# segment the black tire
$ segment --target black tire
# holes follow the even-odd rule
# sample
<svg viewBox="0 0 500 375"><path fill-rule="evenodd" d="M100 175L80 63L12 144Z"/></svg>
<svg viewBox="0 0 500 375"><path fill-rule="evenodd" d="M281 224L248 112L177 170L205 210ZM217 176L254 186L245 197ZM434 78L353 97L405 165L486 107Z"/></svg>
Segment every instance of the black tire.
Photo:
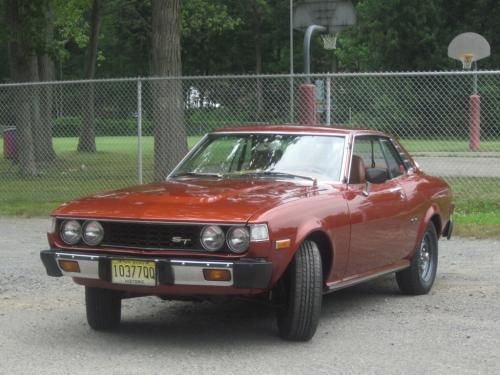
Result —
<svg viewBox="0 0 500 375"><path fill-rule="evenodd" d="M92 329L100 331L101 330L110 330L119 326L121 318L121 296L119 292L111 290L89 287L85 287L86 313L88 323Z"/></svg>
<svg viewBox="0 0 500 375"><path fill-rule="evenodd" d="M427 294L432 288L436 275L438 263L438 236L434 225L431 221L427 227L421 242L412 258L410 267L402 271L396 273L396 279L399 287L402 293L410 295L420 295ZM429 260L428 268L423 266L426 264L425 259Z"/></svg>
<svg viewBox="0 0 500 375"><path fill-rule="evenodd" d="M311 241L305 241L295 255L287 270L275 289L278 304L277 313L277 322L280 335L283 339L297 341L307 341L311 339L315 333L320 318L322 299L322 288L323 284L322 275L322 265L320 253L316 243Z"/></svg>

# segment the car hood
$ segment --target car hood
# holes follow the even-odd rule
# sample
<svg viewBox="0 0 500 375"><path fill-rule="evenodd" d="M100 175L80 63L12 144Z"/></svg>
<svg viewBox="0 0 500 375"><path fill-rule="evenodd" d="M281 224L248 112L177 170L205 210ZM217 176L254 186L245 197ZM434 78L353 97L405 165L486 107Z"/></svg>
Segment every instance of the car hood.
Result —
<svg viewBox="0 0 500 375"><path fill-rule="evenodd" d="M228 180L194 179L185 180L172 180L162 183L151 184L97 194L64 204L54 211L51 215L58 216L106 219L154 220L169 221L231 222L247 222L253 214L267 210L284 203L300 198L321 189L310 182L280 181L264 179L232 179Z"/></svg>

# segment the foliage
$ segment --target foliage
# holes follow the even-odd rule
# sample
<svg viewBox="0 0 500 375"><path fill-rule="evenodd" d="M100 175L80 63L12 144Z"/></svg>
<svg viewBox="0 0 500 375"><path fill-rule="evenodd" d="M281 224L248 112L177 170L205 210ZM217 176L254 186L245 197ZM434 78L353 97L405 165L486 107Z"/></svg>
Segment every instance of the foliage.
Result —
<svg viewBox="0 0 500 375"><path fill-rule="evenodd" d="M86 15L90 8L91 4L91 0L52 0L54 4L54 25L56 29L56 36L53 47L54 53L57 57L59 61L67 61L70 57L70 52L67 47L68 43L73 42L77 47L82 49L86 47L89 41L88 34L89 26Z"/></svg>
<svg viewBox="0 0 500 375"><path fill-rule="evenodd" d="M446 47L453 37L462 32L475 31L485 36L492 46L492 56L479 63L480 68L499 68L500 52L494 47L500 44L500 2L493 0L479 0L472 2L468 0L360 0L355 1L358 18L357 24L340 34L337 51L324 51L318 37L314 38L312 48L314 72L349 71L389 71L460 69L460 64L447 58ZM279 0L182 0L182 54L184 75L233 74L255 73L261 59L262 73L287 73L289 69L289 1ZM97 77L149 76L150 71L151 47L151 0L106 0L99 43ZM88 16L91 0L18 0L26 3L25 15L30 25L29 39L41 49L48 48L56 60L61 62L62 76L69 79L83 77L83 51L88 42ZM54 8L55 41L49 46L43 46L43 9L49 5ZM302 72L302 32L294 31L295 72ZM4 26L0 26L0 39L5 43L10 32ZM2 63L0 79L8 79L9 73ZM7 61L7 51L0 49L0 61ZM0 13L4 16L6 4L1 4ZM261 56L256 56L259 47Z"/></svg>
<svg viewBox="0 0 500 375"><path fill-rule="evenodd" d="M359 71L391 71L436 70L455 68L461 68L458 64L447 57L447 46L455 36L462 32L475 31L485 36L492 46L500 42L500 5L498 1L481 0L473 2L465 0L448 1L442 0L359 0L356 6L358 21L355 26L341 35L339 42L339 48L336 52L342 70ZM493 50L493 56L480 63L481 67L497 67L500 60L500 54Z"/></svg>

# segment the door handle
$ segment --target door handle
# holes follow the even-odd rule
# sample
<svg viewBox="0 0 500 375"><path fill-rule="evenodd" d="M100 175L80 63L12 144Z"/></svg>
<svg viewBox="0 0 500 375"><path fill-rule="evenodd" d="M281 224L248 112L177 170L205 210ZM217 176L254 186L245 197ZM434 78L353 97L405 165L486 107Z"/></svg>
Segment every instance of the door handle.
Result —
<svg viewBox="0 0 500 375"><path fill-rule="evenodd" d="M402 192L402 187L394 187L390 189L389 192L391 193Z"/></svg>
<svg viewBox="0 0 500 375"><path fill-rule="evenodd" d="M390 193L399 193L401 199L405 199L405 193L401 186L397 186L390 189L389 190Z"/></svg>

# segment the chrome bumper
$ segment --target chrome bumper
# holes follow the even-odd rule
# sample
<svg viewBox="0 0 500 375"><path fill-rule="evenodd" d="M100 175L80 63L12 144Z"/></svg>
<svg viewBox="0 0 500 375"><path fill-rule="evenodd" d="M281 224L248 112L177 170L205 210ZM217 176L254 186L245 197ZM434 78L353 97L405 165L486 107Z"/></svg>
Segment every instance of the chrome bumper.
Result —
<svg viewBox="0 0 500 375"><path fill-rule="evenodd" d="M48 275L56 277L67 276L88 279L102 280L111 282L111 259L121 259L154 261L157 269L157 285L172 285L217 286L243 288L267 288L271 279L272 269L272 264L262 259L250 259L230 261L210 260L196 260L165 258L150 258L133 256L90 254L62 252L55 250L43 250L40 255ZM209 269L228 269L231 275L231 281L214 281L206 280L203 271ZM66 272L59 266L59 260L70 260L78 262L80 272Z"/></svg>
<svg viewBox="0 0 500 375"><path fill-rule="evenodd" d="M442 233L443 237L447 238L447 240L450 240L453 232L454 226L453 219L451 216L450 219L444 229Z"/></svg>

